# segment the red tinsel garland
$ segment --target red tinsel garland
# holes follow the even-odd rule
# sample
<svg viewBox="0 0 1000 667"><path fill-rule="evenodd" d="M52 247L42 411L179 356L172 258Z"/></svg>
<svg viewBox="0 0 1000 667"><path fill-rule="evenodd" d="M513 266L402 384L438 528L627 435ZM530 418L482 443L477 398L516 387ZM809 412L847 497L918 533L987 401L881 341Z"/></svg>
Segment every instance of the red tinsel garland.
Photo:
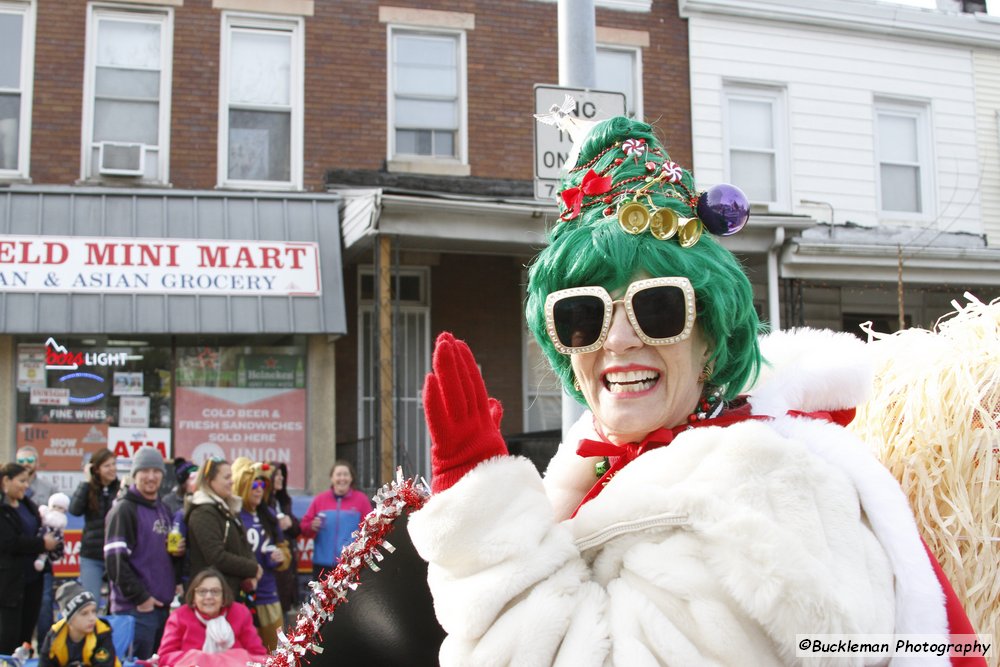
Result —
<svg viewBox="0 0 1000 667"><path fill-rule="evenodd" d="M319 630L326 621L333 617L335 608L347 599L347 591L356 589L362 568L366 565L376 572L380 569L376 563L384 558L380 548L392 554L396 549L384 538L392 531L394 521L406 510L418 511L430 497L430 490L423 480L403 479L401 469L397 468L395 481L383 486L373 498L373 509L364 519L353 535L354 541L344 548L335 568L320 579L308 584L313 593L308 603L304 604L289 637L281 630L278 635L278 646L265 661L264 667L299 667L301 658L310 652L321 653L323 648L317 644ZM263 667L259 663L247 663L254 667Z"/></svg>

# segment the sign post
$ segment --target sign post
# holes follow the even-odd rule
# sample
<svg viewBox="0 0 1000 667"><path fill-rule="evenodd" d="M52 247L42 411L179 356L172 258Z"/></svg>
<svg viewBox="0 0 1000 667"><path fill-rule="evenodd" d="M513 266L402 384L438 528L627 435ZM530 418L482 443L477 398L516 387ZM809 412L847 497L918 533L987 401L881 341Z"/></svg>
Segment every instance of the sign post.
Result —
<svg viewBox="0 0 1000 667"><path fill-rule="evenodd" d="M576 103L572 114L582 120L597 121L626 114L625 94L619 92L601 91L535 84L535 114L549 113L553 106L560 106L568 94ZM555 126L536 122L534 126L535 150L534 185L535 199L551 201L555 198L562 172L567 167L566 162L573 142L567 133Z"/></svg>

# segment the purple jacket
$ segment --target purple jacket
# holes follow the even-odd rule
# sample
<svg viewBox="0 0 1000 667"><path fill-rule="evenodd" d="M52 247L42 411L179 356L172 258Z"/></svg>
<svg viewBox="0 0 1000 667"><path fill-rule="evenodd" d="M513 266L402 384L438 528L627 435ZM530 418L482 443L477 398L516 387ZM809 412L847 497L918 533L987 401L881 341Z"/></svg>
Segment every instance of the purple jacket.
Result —
<svg viewBox="0 0 1000 667"><path fill-rule="evenodd" d="M263 574L257 585L255 597L255 601L260 604L267 604L279 602L276 580L274 571L276 567L270 557L270 552L274 550L275 544L285 540L272 509L262 504L257 508L257 512L251 513L243 509L239 515L246 530L247 539L254 552L255 557L262 568ZM259 512L269 512L278 535L273 540L259 518Z"/></svg>
<svg viewBox="0 0 1000 667"><path fill-rule="evenodd" d="M166 541L172 522L169 510L159 499L152 501L144 498L133 485L122 498L117 501L107 515L104 554L109 581L113 584L111 592L111 613L118 613L131 610L151 596L168 605L174 595L173 561L166 548Z"/></svg>

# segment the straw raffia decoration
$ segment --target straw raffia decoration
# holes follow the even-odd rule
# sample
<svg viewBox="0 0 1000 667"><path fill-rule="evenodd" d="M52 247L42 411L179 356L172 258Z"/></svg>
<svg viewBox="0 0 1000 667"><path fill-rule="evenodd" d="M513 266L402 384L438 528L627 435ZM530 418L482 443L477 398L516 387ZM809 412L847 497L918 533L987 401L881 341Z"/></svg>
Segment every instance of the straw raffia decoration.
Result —
<svg viewBox="0 0 1000 667"><path fill-rule="evenodd" d="M889 335L868 331L878 365L871 399L859 409L851 429L867 442L900 483L911 504L923 537L939 561L977 632L1000 637L1000 402L1000 302L985 304L966 292L967 304L952 303L956 311L940 321L933 331L912 328ZM996 667L1000 659L995 651L989 663Z"/></svg>

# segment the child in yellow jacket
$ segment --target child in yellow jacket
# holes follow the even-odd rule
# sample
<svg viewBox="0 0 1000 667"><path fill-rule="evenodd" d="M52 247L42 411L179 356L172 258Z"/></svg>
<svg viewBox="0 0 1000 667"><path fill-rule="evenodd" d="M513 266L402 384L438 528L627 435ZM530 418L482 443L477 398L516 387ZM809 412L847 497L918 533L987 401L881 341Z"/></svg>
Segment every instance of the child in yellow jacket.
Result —
<svg viewBox="0 0 1000 667"><path fill-rule="evenodd" d="M62 619L53 625L47 635L39 652L39 667L121 667L113 646L111 626L97 615L97 605L93 595L74 580L61 585L55 595L63 615Z"/></svg>

